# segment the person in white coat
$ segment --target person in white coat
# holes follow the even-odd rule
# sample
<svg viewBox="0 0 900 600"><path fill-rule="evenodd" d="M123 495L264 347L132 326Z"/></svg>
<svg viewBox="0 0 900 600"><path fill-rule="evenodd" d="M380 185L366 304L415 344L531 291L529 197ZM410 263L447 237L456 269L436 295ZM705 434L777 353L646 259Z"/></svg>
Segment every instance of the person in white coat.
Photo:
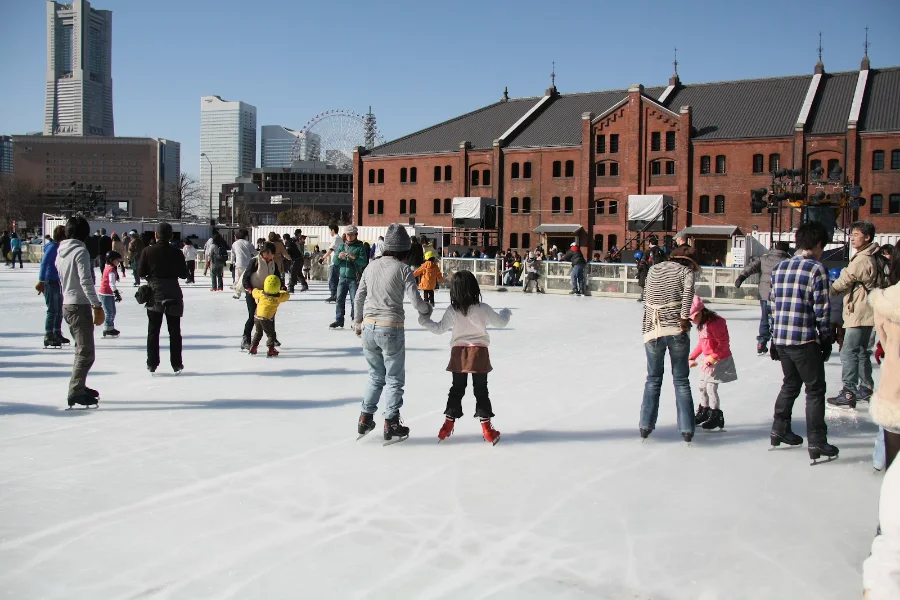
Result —
<svg viewBox="0 0 900 600"><path fill-rule="evenodd" d="M897 600L900 596L900 460L888 468L882 483L879 514L880 531L873 541L870 556L864 561L863 572L864 599L869 600Z"/></svg>
<svg viewBox="0 0 900 600"><path fill-rule="evenodd" d="M235 269L234 298L240 300L241 296L244 291L243 281L243 276L247 268L257 253L256 247L248 240L249 236L249 232L245 229L239 229L236 234L236 241L232 244L233 262Z"/></svg>

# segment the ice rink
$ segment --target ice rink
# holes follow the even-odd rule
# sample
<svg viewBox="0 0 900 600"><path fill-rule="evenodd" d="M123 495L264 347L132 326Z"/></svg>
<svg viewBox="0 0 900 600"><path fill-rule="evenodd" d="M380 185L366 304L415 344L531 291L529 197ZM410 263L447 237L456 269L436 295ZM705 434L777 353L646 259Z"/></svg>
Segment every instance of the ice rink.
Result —
<svg viewBox="0 0 900 600"><path fill-rule="evenodd" d="M490 390L501 440L494 448L481 438L470 387L454 437L437 444L448 387L449 336L427 334L407 309L407 381L403 414L412 436L402 444L382 447L380 414L376 431L357 443L356 422L367 372L359 341L350 330L328 331L335 312L322 282L280 307L277 320L282 355L275 360L238 352L246 304L209 290L207 277L185 290L184 373L175 378L168 365L165 332L160 371L152 377L145 368L146 313L133 299L132 279L123 280L116 341L97 338L97 359L88 383L102 392L99 410L64 411L73 349L42 350L44 302L34 291L38 265L28 265L24 271L0 269L0 593L5 598L40 599L217 598L638 599L642 600L847 599L861 596L861 568L875 532L880 475L874 475L870 459L875 430L864 403L858 417L828 413L829 441L840 447L840 460L811 468L804 448L767 451L773 404L781 380L779 365L755 354L758 307L710 305L727 318L740 381L720 387L727 432L698 433L692 445L685 445L676 429L674 396L667 364L658 428L644 444L638 436L638 419L645 373L640 304L633 300L486 292L485 302L514 311L508 329L492 330ZM840 363L836 351L826 368L830 394L840 387ZM802 395L794 409L794 430L806 437ZM446 290L439 290L435 317L449 304Z"/></svg>

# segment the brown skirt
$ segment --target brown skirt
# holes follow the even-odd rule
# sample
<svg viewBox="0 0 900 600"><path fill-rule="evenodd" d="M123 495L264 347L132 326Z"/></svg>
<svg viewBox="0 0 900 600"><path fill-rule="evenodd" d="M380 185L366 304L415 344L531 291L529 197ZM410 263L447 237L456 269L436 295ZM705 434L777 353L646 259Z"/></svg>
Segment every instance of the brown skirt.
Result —
<svg viewBox="0 0 900 600"><path fill-rule="evenodd" d="M451 372L460 373L489 373L492 369L488 348L484 346L453 346L451 350L451 357L446 370Z"/></svg>

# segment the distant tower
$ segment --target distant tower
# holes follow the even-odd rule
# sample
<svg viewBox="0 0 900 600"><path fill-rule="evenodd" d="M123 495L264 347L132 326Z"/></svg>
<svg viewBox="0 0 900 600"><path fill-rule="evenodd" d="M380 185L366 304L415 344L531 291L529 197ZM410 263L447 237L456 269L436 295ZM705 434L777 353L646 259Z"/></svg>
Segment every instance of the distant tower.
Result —
<svg viewBox="0 0 900 600"><path fill-rule="evenodd" d="M114 136L111 64L112 11L92 9L88 0L74 0L66 5L51 1L47 2L47 60L44 135Z"/></svg>
<svg viewBox="0 0 900 600"><path fill-rule="evenodd" d="M366 149L370 149L375 146L376 132L377 134L376 119L374 114L373 114L370 105L368 113L365 116L364 130L365 136L365 145Z"/></svg>
<svg viewBox="0 0 900 600"><path fill-rule="evenodd" d="M257 147L257 112L256 107L240 101L227 101L218 96L202 96L201 103L200 167L201 171L200 184L203 189L204 195L208 197L211 188L214 197L221 193L223 184L231 184L239 177L248 177L256 165ZM217 214L214 208L210 218L216 218Z"/></svg>

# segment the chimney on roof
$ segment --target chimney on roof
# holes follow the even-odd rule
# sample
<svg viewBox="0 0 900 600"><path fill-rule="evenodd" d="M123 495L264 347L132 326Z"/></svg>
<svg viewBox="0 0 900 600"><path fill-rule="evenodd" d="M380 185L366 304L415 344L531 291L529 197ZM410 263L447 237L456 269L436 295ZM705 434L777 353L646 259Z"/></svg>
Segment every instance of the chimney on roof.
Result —
<svg viewBox="0 0 900 600"><path fill-rule="evenodd" d="M509 87L505 86L503 96L501 100L501 102L506 102L509 100L508 89L508 88Z"/></svg>

